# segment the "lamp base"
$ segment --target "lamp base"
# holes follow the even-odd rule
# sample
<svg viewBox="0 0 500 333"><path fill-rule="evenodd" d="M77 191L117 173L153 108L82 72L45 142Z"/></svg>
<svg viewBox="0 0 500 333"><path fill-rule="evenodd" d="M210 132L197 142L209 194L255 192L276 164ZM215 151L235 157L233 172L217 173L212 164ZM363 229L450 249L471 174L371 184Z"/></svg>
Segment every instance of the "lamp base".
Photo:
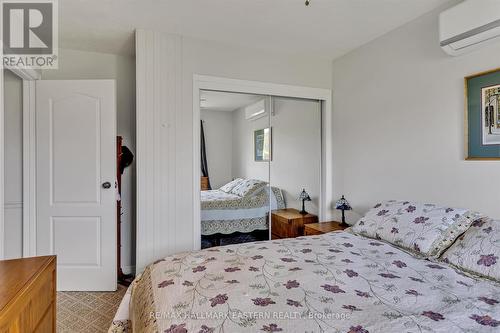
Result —
<svg viewBox="0 0 500 333"><path fill-rule="evenodd" d="M342 211L342 219L340 225L341 226L346 228L350 226L346 223L345 215L345 211L344 209L340 210Z"/></svg>
<svg viewBox="0 0 500 333"><path fill-rule="evenodd" d="M303 215L307 215L309 213L307 211L303 210L302 209L299 213Z"/></svg>
<svg viewBox="0 0 500 333"><path fill-rule="evenodd" d="M339 224L341 227L345 227L346 228L351 226L344 221L343 221Z"/></svg>

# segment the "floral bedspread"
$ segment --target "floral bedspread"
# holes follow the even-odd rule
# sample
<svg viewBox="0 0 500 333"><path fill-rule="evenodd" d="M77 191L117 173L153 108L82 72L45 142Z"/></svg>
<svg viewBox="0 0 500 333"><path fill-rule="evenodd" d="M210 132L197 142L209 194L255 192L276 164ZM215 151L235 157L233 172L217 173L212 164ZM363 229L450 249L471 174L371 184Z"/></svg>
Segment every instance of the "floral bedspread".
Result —
<svg viewBox="0 0 500 333"><path fill-rule="evenodd" d="M234 206L238 208L242 201L243 201L241 197L237 195L219 190L210 190L206 191L200 191L201 197L201 201L202 209L217 209L230 207Z"/></svg>
<svg viewBox="0 0 500 333"><path fill-rule="evenodd" d="M500 328L500 285L490 281L473 278L460 273L445 264L417 258L391 245L345 232L283 240L241 244L170 256L149 266L133 286L131 301L131 319L134 332L202 332L346 332L350 333L391 332L498 332Z"/></svg>
<svg viewBox="0 0 500 333"><path fill-rule="evenodd" d="M244 197L226 193L220 190L204 191L201 192L201 234L206 236L216 234L230 234L236 232L240 232L245 233L257 230L268 230L268 222L269 210L281 209L285 207L284 197L280 189L272 187L271 197L269 197L269 187L260 189L260 192Z"/></svg>
<svg viewBox="0 0 500 333"><path fill-rule="evenodd" d="M239 210L264 207L269 207L269 197L267 189L263 189L258 193L251 196L243 197L230 193L228 193L218 190L201 191L201 210ZM284 199L280 189L272 187L272 201L276 207L272 209L280 209L285 207Z"/></svg>

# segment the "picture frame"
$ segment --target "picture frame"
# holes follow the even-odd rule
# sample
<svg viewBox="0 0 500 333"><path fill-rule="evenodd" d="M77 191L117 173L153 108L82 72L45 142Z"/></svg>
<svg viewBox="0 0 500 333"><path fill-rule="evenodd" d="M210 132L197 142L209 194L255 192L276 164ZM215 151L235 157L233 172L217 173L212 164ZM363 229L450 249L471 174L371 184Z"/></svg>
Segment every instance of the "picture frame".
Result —
<svg viewBox="0 0 500 333"><path fill-rule="evenodd" d="M270 127L260 129L254 131L254 162L268 162L272 161L272 128Z"/></svg>
<svg viewBox="0 0 500 333"><path fill-rule="evenodd" d="M465 160L500 160L500 68L491 70L471 75L464 78L465 104L465 119L464 123L465 143Z"/></svg>

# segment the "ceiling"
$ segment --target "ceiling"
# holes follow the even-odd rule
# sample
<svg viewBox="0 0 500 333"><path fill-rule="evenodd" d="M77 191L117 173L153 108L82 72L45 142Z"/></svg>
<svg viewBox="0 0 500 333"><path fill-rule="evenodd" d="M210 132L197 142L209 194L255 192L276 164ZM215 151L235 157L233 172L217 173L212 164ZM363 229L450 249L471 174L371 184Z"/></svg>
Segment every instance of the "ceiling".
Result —
<svg viewBox="0 0 500 333"><path fill-rule="evenodd" d="M310 6L306 7L303 0L65 0L59 2L59 14L60 47L95 51L118 54L134 54L133 30L139 28L185 35L196 38L302 55L336 58L388 32L449 1L450 0L311 0Z"/></svg>
<svg viewBox="0 0 500 333"><path fill-rule="evenodd" d="M200 106L201 110L218 111L223 111L230 112L240 108L245 107L254 103L262 99L265 96L258 95L235 93L212 91L201 91L200 96Z"/></svg>

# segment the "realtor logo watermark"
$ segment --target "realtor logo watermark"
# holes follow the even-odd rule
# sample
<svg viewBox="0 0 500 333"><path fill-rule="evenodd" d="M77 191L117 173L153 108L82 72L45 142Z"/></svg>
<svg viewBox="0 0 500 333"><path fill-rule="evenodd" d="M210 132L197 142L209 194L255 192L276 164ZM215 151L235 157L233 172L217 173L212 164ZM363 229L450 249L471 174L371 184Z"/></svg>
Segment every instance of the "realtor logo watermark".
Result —
<svg viewBox="0 0 500 333"><path fill-rule="evenodd" d="M0 0L1 4L2 30L2 67L7 68L57 69L58 65L58 11L57 0Z"/></svg>

